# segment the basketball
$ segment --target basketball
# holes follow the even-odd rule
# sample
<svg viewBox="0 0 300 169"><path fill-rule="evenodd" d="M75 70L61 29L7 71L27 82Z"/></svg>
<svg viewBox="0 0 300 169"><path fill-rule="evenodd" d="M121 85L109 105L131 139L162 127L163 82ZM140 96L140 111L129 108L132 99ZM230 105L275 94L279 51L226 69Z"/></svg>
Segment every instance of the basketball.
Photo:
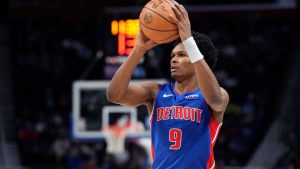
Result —
<svg viewBox="0 0 300 169"><path fill-rule="evenodd" d="M163 43L167 43L177 39L178 35L178 29L176 24L170 20L169 15L171 14L174 16L176 16L174 12L171 7L173 4L172 0L152 0L146 4L142 10L139 17L140 24L140 28L146 37L154 41L154 42L162 44Z"/></svg>

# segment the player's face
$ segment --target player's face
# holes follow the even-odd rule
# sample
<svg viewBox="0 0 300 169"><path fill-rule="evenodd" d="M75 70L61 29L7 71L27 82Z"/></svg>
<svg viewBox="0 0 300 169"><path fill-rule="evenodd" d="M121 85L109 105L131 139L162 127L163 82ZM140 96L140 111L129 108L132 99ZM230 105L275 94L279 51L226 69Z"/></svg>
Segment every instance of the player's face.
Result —
<svg viewBox="0 0 300 169"><path fill-rule="evenodd" d="M175 79L176 80L183 80L192 76L195 74L194 69L194 67L191 62L186 52L182 43L180 43L172 50L171 57L171 77Z"/></svg>

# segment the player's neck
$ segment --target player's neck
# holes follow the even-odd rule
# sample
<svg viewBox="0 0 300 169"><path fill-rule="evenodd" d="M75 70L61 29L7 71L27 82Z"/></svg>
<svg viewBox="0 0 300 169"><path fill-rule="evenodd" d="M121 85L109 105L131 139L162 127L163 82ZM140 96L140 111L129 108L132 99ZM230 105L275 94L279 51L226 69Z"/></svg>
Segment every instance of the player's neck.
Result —
<svg viewBox="0 0 300 169"><path fill-rule="evenodd" d="M182 81L176 81L174 88L174 89L177 93L182 94L182 93L192 91L197 89L198 88L198 84L196 79L193 78L188 80Z"/></svg>

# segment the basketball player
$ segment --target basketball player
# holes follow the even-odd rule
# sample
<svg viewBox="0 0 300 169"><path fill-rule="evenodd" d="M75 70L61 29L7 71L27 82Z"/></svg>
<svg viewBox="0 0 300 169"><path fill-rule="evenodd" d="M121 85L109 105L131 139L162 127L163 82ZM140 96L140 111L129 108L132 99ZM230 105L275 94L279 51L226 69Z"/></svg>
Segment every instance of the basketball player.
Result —
<svg viewBox="0 0 300 169"><path fill-rule="evenodd" d="M161 85L150 81L140 85L135 85L129 84L133 71L146 51L157 45L153 42L145 37L141 31L139 33L137 37L137 42L128 58L119 68L112 79L107 91L107 96L108 100L122 105L131 106L146 105L151 116L151 127L153 158L153 169L211 169L215 167L213 148L215 144L218 133L222 124L223 116L229 100L228 94L224 89L220 87L214 75L206 61L216 61L216 50L207 36L200 34L192 34L188 14L184 7L176 2L173 8L176 16L169 16L177 25L181 42L172 50L171 57L171 76L175 79L175 83L170 83Z"/></svg>

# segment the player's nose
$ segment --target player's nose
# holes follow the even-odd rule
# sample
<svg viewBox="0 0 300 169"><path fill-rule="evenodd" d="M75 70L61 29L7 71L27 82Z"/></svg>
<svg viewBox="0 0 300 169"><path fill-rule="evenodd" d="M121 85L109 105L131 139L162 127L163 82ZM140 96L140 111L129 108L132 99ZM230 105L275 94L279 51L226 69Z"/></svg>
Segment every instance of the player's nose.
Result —
<svg viewBox="0 0 300 169"><path fill-rule="evenodd" d="M171 63L177 63L178 62L178 58L175 54L175 56L171 58Z"/></svg>

